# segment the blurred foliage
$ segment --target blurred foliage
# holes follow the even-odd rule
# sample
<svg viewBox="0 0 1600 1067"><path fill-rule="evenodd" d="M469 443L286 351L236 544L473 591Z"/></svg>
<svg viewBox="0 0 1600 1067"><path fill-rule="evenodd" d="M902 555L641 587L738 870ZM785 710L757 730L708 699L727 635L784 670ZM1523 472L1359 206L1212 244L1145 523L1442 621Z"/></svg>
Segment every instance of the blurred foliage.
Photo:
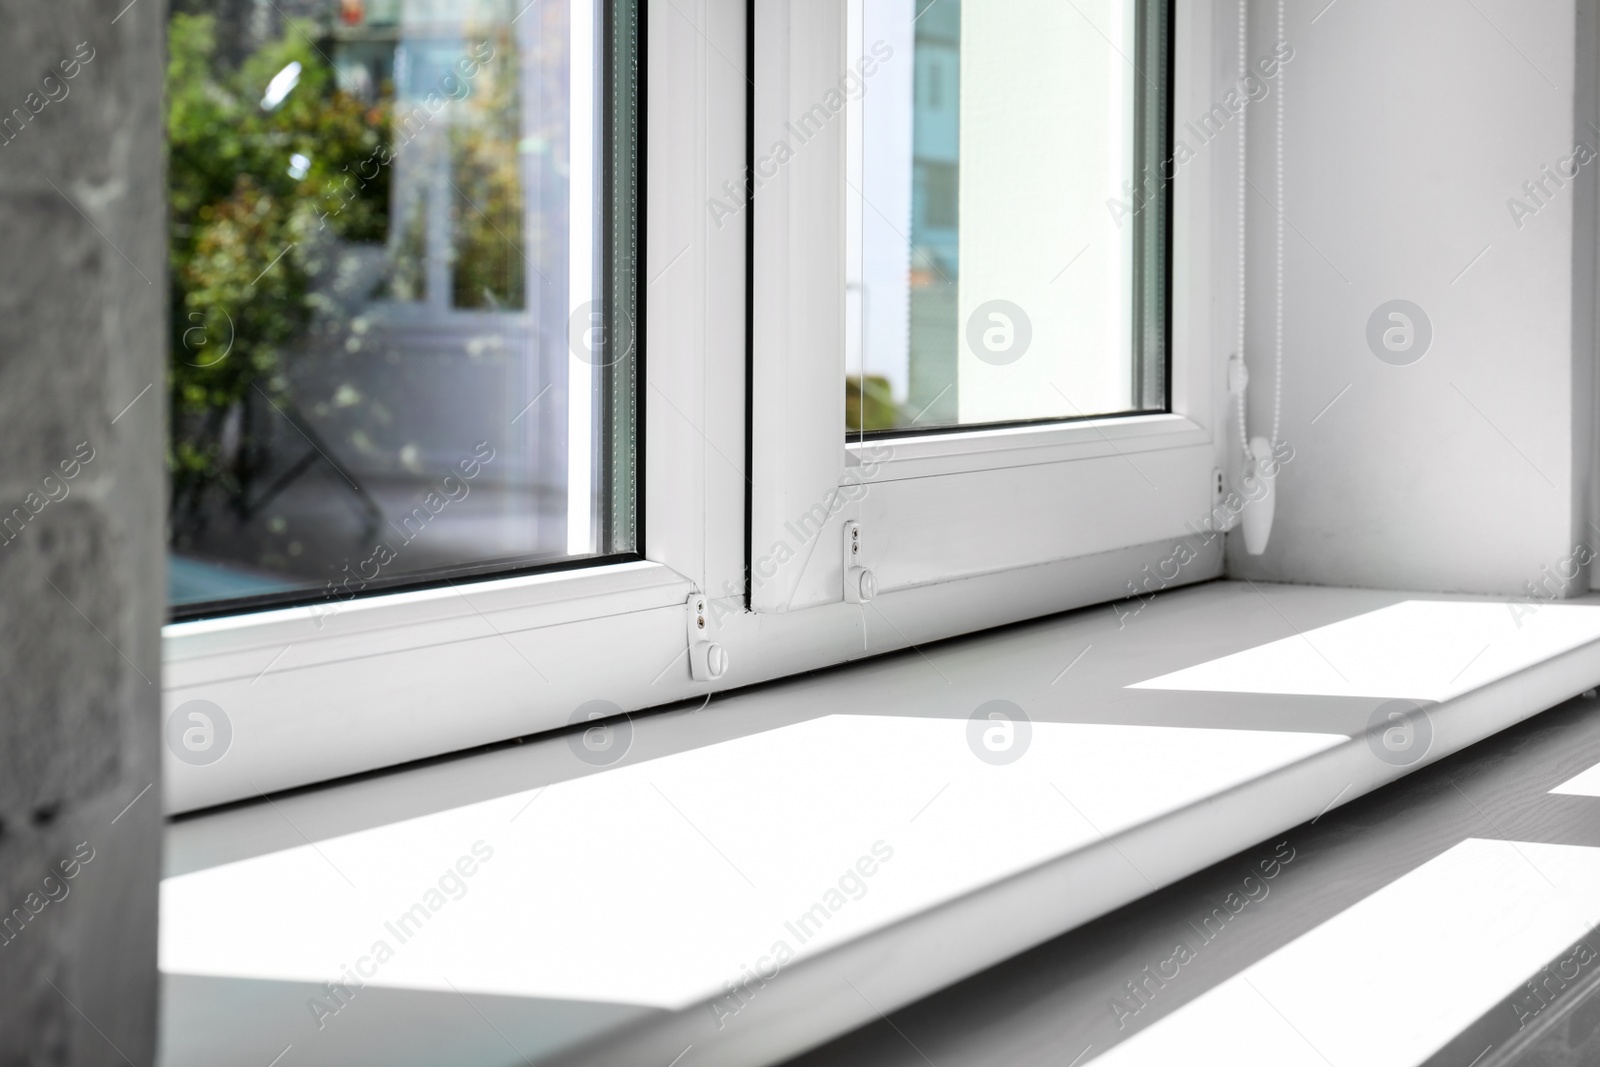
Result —
<svg viewBox="0 0 1600 1067"><path fill-rule="evenodd" d="M894 429L898 424L900 412L893 399L891 385L886 377L875 375L861 376L849 375L846 382L846 428L853 431Z"/></svg>
<svg viewBox="0 0 1600 1067"><path fill-rule="evenodd" d="M283 352L305 333L316 309L312 295L317 275L329 261L324 252L333 239L382 242L388 230L389 170L370 162L390 124L387 99L372 104L337 88L335 71L312 41L317 27L300 21L231 68L218 58L216 21L212 15L175 13L169 24L167 87L169 161L171 328L169 375L171 431L168 445L175 511L195 512L207 487L217 484L237 508L265 467L261 434L250 423L260 415L252 393L275 402L284 397ZM269 83L293 64L299 64L298 81L277 106L268 109L263 98Z"/></svg>
<svg viewBox="0 0 1600 1067"><path fill-rule="evenodd" d="M453 307L520 311L526 304L524 208L518 133L522 124L518 110L514 43L508 30L501 30L494 43L499 62L483 66L451 132L453 182L459 195L454 202L452 300Z"/></svg>

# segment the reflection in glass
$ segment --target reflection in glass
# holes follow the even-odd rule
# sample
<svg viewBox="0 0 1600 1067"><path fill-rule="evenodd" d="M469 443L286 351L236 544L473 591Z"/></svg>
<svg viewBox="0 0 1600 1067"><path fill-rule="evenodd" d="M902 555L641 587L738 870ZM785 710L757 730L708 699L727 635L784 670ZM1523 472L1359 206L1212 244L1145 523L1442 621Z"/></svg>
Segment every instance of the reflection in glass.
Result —
<svg viewBox="0 0 1600 1067"><path fill-rule="evenodd" d="M634 547L632 390L633 4L572 0L175 0L169 26L168 117L171 204L170 593L179 615L226 602L337 599L409 582L491 572L576 557L630 553ZM568 326L576 309L596 309L593 329L573 335ZM615 108L614 137L598 136L604 107Z"/></svg>
<svg viewBox="0 0 1600 1067"><path fill-rule="evenodd" d="M1166 154L1166 2L1152 0L849 0L849 55L869 58L852 99L847 147L847 427L853 432L935 428L1165 409L1166 182L1136 182L1136 175L1159 173Z"/></svg>

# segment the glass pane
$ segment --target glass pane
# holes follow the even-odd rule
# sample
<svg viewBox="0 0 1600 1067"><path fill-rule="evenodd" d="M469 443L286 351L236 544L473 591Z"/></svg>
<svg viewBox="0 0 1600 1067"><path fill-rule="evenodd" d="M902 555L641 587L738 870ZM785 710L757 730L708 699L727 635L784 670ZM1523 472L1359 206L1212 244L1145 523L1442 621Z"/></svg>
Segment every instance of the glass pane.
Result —
<svg viewBox="0 0 1600 1067"><path fill-rule="evenodd" d="M1167 1L1148 0L849 0L852 70L845 81L851 121L847 146L847 425L852 432L942 428L1166 409L1166 213Z"/></svg>
<svg viewBox="0 0 1600 1067"><path fill-rule="evenodd" d="M171 223L170 470L170 595L176 616L284 601L335 600L394 586L630 552L636 547L633 393L635 3L616 0L173 0L169 31L168 118Z"/></svg>

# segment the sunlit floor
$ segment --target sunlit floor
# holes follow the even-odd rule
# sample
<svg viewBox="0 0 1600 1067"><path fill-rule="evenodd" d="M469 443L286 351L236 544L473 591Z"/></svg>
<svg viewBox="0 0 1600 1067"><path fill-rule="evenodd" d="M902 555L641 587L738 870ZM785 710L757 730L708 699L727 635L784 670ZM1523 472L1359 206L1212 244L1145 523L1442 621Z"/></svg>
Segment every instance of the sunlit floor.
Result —
<svg viewBox="0 0 1600 1067"><path fill-rule="evenodd" d="M161 966L166 974L166 1064L266 1063L292 1049L298 1063L654 1062L584 1047L615 1038L684 1066L770 1062L771 1048L803 1049L823 1026L836 1033L1141 897L1148 898L1042 949L934 998L968 997L927 1025L942 1057L913 1036L896 1052L871 1028L815 1063L1073 1063L1236 1062L1260 1041L1299 1036L1274 1063L1417 1064L1449 1051L1536 969L1569 954L1600 915L1600 827L1581 833L1600 734L1497 764L1515 784L1442 785L1443 800L1408 781L1383 793L1423 798L1393 813L1398 828L1363 831L1342 861L1320 859L1376 800L1337 805L1600 680L1600 605L1545 605L1520 615L1505 604L1356 591L1218 583L1158 598L1131 621L1104 607L954 641L634 720L600 759L578 732L199 816L172 828L162 900ZM1500 792L1537 785L1522 819ZM1428 986L1397 991L1371 976L1392 971ZM1029 995L1003 994L1016 967L1032 977ZM1247 845L1230 865L1186 877ZM1545 827L1539 804L1566 814Z"/></svg>

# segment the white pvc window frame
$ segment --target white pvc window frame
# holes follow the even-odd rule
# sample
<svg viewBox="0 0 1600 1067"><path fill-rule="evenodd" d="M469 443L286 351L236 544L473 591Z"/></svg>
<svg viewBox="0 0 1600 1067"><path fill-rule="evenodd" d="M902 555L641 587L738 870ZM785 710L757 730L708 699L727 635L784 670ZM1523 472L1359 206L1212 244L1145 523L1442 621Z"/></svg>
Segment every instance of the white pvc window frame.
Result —
<svg viewBox="0 0 1600 1067"><path fill-rule="evenodd" d="M769 144L796 100L814 100L845 69L844 0L647 0L644 214L642 419L644 560L372 596L329 609L306 606L170 625L164 633L164 717L193 699L212 702L227 716L232 736L223 758L200 766L165 754L166 810L186 811L567 726L580 704L603 699L628 712L708 697L726 689L1126 595L1125 584L1210 513L1224 417L1220 376L1232 341L1214 307L1227 307L1232 218L1233 153L1217 150L1185 165L1173 186L1172 413L944 434L887 443L844 443L843 122L762 183L752 209L729 196L745 183L747 143ZM1233 63L1213 0L1177 5L1174 114L1202 113L1228 91ZM697 590L712 597L712 637L729 650L730 670L718 683L694 683L687 668L684 604ZM883 593L868 606L843 602L842 523L858 518ZM1221 572L1215 547L1179 579L1200 580ZM798 539L790 526L823 505L821 532ZM746 138L747 73L754 82L753 143ZM751 280L753 345L746 351L746 273ZM746 442L747 356L752 370L750 439ZM753 260L746 271L746 219L754 217ZM775 562L770 547L792 541L793 558ZM763 577L747 588L746 561Z"/></svg>

